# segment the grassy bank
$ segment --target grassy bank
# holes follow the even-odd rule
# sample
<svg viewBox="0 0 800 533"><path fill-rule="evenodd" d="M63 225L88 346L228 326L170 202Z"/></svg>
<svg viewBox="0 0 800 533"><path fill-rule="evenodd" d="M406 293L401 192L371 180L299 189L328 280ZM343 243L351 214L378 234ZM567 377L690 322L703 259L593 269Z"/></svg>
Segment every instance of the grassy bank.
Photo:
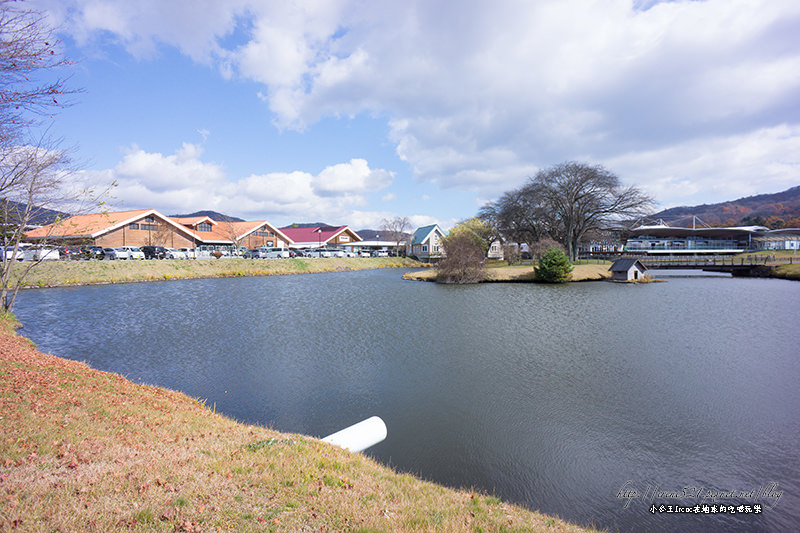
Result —
<svg viewBox="0 0 800 533"><path fill-rule="evenodd" d="M587 531L554 518L513 506L485 494L452 490L393 471L360 454L353 454L306 436L279 433L263 427L241 424L214 413L205 403L170 390L133 383L117 375L91 369L87 365L38 352L27 339L15 336L10 325L11 316L0 317L0 531L337 531Z"/></svg>
<svg viewBox="0 0 800 533"><path fill-rule="evenodd" d="M58 261L44 262L35 266L23 282L25 287L47 287L73 285L200 278L221 277L261 276L402 267L419 267L421 263L405 258L322 258L266 259L155 260L141 261ZM16 263L13 268L11 281L15 282L25 263Z"/></svg>
<svg viewBox="0 0 800 533"><path fill-rule="evenodd" d="M496 266L487 269L488 273L487 282L534 282L534 274L533 267L529 265L518 265L516 266ZM581 281L590 281L606 279L610 279L609 264L576 264L572 273L572 281L576 282ZM420 281L436 281L436 269L430 269L404 274L404 279Z"/></svg>
<svg viewBox="0 0 800 533"><path fill-rule="evenodd" d="M760 258L765 256L773 258L780 261L784 261L790 258L794 264L786 264L774 265L765 271L770 277L800 281L800 256L793 251L785 250L768 251L753 253L747 253L741 254L736 257L742 257L747 259L751 257L756 257Z"/></svg>

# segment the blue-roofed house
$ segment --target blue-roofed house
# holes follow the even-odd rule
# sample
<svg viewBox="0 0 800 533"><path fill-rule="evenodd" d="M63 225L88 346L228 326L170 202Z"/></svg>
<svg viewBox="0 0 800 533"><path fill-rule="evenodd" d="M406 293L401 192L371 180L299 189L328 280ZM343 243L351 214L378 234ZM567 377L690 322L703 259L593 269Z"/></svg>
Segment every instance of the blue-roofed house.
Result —
<svg viewBox="0 0 800 533"><path fill-rule="evenodd" d="M426 261L444 256L444 250L441 243L444 234L436 223L434 224L418 228L414 233L409 244L407 255L411 257L416 257L420 260Z"/></svg>

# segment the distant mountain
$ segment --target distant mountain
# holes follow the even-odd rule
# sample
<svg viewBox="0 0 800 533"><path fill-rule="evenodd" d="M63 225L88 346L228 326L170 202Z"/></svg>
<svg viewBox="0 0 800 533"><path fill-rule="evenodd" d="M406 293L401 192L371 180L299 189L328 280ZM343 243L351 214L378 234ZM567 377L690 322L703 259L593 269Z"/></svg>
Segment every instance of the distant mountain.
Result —
<svg viewBox="0 0 800 533"><path fill-rule="evenodd" d="M791 227L800 227L800 186L796 186L778 193L757 195L726 202L714 204L704 204L696 206L685 206L666 209L647 218L651 221L661 219L670 226L691 227L695 216L709 226L764 225L772 228Z"/></svg>
<svg viewBox="0 0 800 533"><path fill-rule="evenodd" d="M30 217L28 222L28 226L43 226L52 223L58 219L64 219L72 216L67 213L39 207L34 207L31 212ZM20 213L24 212L26 208L26 204L8 200L8 206L9 218L19 220L13 213Z"/></svg>
<svg viewBox="0 0 800 533"><path fill-rule="evenodd" d="M357 233L363 240L368 241L388 241L394 240L390 232L378 230L367 229L357 230ZM411 235L405 232L403 235L407 238Z"/></svg>
<svg viewBox="0 0 800 533"><path fill-rule="evenodd" d="M243 222L243 219L222 214L214 211L208 210L204 210L188 214L183 214L169 215L170 217L183 218L201 217L206 216L210 218L215 221L224 222Z"/></svg>
<svg viewBox="0 0 800 533"><path fill-rule="evenodd" d="M293 223L283 227L301 228L314 227L340 227L338 226L330 226L323 222L317 222L313 223Z"/></svg>

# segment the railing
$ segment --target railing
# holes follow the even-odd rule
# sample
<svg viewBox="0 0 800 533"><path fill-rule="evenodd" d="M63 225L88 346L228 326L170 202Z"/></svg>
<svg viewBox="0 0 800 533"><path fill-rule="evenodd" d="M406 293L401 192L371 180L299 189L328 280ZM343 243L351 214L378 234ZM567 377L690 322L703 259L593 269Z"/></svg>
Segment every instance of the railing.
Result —
<svg viewBox="0 0 800 533"><path fill-rule="evenodd" d="M795 257L778 257L770 255L761 255L759 256L737 257L713 257L691 258L680 257L674 258L654 257L650 256L638 258L640 262L649 268L668 267L672 268L685 267L695 268L714 267L741 267L739 268L762 266L773 266L785 264L793 264ZM800 257L798 261L800 264Z"/></svg>
<svg viewBox="0 0 800 533"><path fill-rule="evenodd" d="M604 263L609 264L618 259L626 258L631 259L637 259L648 269L700 269L712 271L733 272L743 273L761 267L770 267L784 265L800 264L800 255L794 256L779 256L768 254L741 256L663 256L641 255L626 253L606 254L592 253L582 255L582 257L573 264Z"/></svg>

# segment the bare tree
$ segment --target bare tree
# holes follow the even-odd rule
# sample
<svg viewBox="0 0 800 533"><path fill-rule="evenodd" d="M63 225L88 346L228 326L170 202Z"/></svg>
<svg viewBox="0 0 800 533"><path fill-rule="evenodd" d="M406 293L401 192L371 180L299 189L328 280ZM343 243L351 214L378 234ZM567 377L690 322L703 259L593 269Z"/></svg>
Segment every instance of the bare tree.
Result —
<svg viewBox="0 0 800 533"><path fill-rule="evenodd" d="M476 240L465 233L450 235L442 240L445 251L445 257L436 264L437 274L436 281L440 283L453 284L465 284L478 283L486 279L485 254Z"/></svg>
<svg viewBox="0 0 800 533"><path fill-rule="evenodd" d="M517 243L505 243L502 247L503 255L503 259L510 265L516 264L520 261L521 255L520 248Z"/></svg>
<svg viewBox="0 0 800 533"><path fill-rule="evenodd" d="M395 242L396 251L399 251L404 242L408 239L408 231L411 227L411 223L409 217L403 217L397 216L390 219L383 219L381 225L381 230L387 239Z"/></svg>
<svg viewBox="0 0 800 533"><path fill-rule="evenodd" d="M91 191L78 191L70 180L70 162L67 151L57 148L57 143L42 137L32 141L32 131L55 108L61 108L71 103L67 98L79 91L66 88L66 78L60 76L61 68L71 63L59 54L59 45L43 14L29 9L20 3L9 0L0 0L0 200L3 229L3 255L0 273L0 307L7 312L12 309L17 293L30 269L37 265L36 260L16 269L14 264L24 233L43 210L69 207L72 212L81 212L80 201L91 199Z"/></svg>
<svg viewBox="0 0 800 533"><path fill-rule="evenodd" d="M653 205L653 199L634 186L624 187L616 175L599 165L594 166L578 162L565 162L539 172L530 180L546 209L546 215L549 220L551 236L563 243L571 261L576 260L580 241L588 231L600 229L614 221L623 218L635 218L647 212Z"/></svg>
<svg viewBox="0 0 800 533"><path fill-rule="evenodd" d="M57 75L61 68L72 64L59 53L59 41L55 39L52 30L48 25L44 14L26 8L15 0L0 0L0 144L19 143L18 139L25 137L30 126L54 108L60 108L70 104L70 96L80 91L66 87L67 78Z"/></svg>
<svg viewBox="0 0 800 533"><path fill-rule="evenodd" d="M486 204L480 210L478 216L494 227L499 235L507 242L522 244L527 244L529 248L537 241L550 235L551 227L551 221L538 186L531 182L522 187L505 193L496 201Z"/></svg>
<svg viewBox="0 0 800 533"><path fill-rule="evenodd" d="M0 180L2 184L2 199L0 214L3 225L3 255L0 270L0 310L7 312L11 311L18 291L28 273L43 257L34 255L31 262L15 267L16 256L21 250L20 244L25 233L34 221L38 221L43 213L66 204L75 207L77 198L73 197L63 181L68 174L69 159L65 151L44 148L40 146L23 146L3 155L0 165ZM40 246L46 244L46 239L42 239Z"/></svg>
<svg viewBox="0 0 800 533"><path fill-rule="evenodd" d="M445 251L445 257L436 264L437 276L436 281L440 283L457 284L463 284L478 283L485 280L487 275L486 260L485 238L475 232L469 223L479 219L471 219L454 227L441 241Z"/></svg>
<svg viewBox="0 0 800 533"><path fill-rule="evenodd" d="M219 222L227 237L233 242L233 246L231 256L238 256L240 251L241 242L246 238L232 220L224 220Z"/></svg>

